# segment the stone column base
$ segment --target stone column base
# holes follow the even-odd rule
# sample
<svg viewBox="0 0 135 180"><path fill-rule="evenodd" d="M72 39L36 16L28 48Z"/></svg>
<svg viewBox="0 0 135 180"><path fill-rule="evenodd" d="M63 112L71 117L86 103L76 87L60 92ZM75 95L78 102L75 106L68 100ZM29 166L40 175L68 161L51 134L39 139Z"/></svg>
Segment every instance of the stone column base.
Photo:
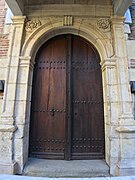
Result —
<svg viewBox="0 0 135 180"><path fill-rule="evenodd" d="M17 163L16 162L14 163L1 163L0 161L0 174L16 174L17 170Z"/></svg>

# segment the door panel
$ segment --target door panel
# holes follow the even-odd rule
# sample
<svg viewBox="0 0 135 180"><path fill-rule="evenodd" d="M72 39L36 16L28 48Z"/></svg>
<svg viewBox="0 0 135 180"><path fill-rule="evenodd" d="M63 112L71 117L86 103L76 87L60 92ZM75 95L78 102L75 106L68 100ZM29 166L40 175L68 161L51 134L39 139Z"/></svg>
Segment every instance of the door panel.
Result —
<svg viewBox="0 0 135 180"><path fill-rule="evenodd" d="M68 160L73 159L104 159L104 124L103 103L102 80L100 62L98 54L94 48L88 42L81 38L73 35L64 35L51 39L40 48L36 57L36 61L33 80L31 114L30 141L30 156L39 158L60 159L64 159Z"/></svg>
<svg viewBox="0 0 135 180"><path fill-rule="evenodd" d="M41 48L38 53L35 68L33 84L32 102L31 115L32 113L31 122L32 128L31 126L30 143L30 152L31 156L46 158L53 158L64 159L65 137L65 125L66 103L66 42L64 37L60 37L50 41Z"/></svg>
<svg viewBox="0 0 135 180"><path fill-rule="evenodd" d="M94 50L92 46L82 39L74 36L73 39L72 62L72 73L73 95L72 99L73 107L72 132L72 159L87 159L104 158L104 135L103 112L103 108L102 85L102 79L99 58Z"/></svg>

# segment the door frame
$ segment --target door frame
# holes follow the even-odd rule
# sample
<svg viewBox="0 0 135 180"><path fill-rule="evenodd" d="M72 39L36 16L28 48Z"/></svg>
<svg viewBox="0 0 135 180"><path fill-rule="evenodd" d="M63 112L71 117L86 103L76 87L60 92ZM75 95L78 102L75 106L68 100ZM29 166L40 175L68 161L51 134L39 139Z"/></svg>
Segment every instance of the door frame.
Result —
<svg viewBox="0 0 135 180"><path fill-rule="evenodd" d="M23 149L23 155L20 155L25 159L24 163L19 165L22 167L28 159L29 133L30 114L31 100L31 90L33 74L33 70L35 61L35 57L38 50L44 43L53 37L57 36L58 35L68 34L68 33L79 36L83 38L92 44L97 50L99 54L101 62L102 77L103 89L104 112L105 136L105 159L108 164L110 164L111 156L109 141L109 139L111 132L108 136L108 131L106 127L109 121L110 122L113 117L107 116L110 114L110 110L107 108L106 103L108 101L108 97L106 95L110 90L108 86L106 86L106 82L108 82L108 69L114 69L116 65L115 64L115 59L111 59L111 64L110 62L110 58L107 58L112 56L113 48L111 43L110 40L106 34L102 33L97 29L93 28L89 23L84 23L84 21L79 21L78 23L74 23L73 26L69 27L63 27L61 26L61 22L59 19L56 24L55 19L50 22L54 25L52 26L51 27L49 23L44 23L41 27L36 29L28 38L23 45L20 58L20 69L23 68L23 63L28 73L26 79L24 79L28 82L27 87L27 94L28 100L29 101L25 102L25 107L27 110L24 114L25 123L27 124L22 128L24 128L26 132L25 137L25 145L26 147L25 152ZM21 83L23 79L20 79L19 83ZM81 22L81 27L80 25Z"/></svg>

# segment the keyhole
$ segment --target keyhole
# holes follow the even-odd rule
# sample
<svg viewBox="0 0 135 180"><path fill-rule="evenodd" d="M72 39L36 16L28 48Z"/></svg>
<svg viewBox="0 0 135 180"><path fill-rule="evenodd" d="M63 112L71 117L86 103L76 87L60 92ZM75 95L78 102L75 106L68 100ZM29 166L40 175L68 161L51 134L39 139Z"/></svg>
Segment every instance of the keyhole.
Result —
<svg viewBox="0 0 135 180"><path fill-rule="evenodd" d="M52 116L54 116L56 111L54 108L51 110Z"/></svg>
<svg viewBox="0 0 135 180"><path fill-rule="evenodd" d="M52 116L54 116L54 108L52 111Z"/></svg>

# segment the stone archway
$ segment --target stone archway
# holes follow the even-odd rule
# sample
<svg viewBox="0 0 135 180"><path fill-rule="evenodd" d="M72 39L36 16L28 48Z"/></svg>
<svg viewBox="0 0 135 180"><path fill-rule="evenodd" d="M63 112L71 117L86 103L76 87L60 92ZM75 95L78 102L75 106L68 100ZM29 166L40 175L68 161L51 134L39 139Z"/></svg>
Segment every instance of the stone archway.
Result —
<svg viewBox="0 0 135 180"><path fill-rule="evenodd" d="M113 52L113 49L110 43L105 34L100 32L97 28L96 32L91 25L84 23L86 24L81 24L77 22L71 27L62 27L60 22L53 22L53 27L49 24L45 24L33 32L27 40L24 45L21 54L21 61L23 61L23 60L29 64L31 68L29 70L29 78L30 85L31 87L32 83L33 65L35 56L40 46L44 43L49 39L57 35L68 34L68 33L76 35L82 37L94 45L100 55L102 71L103 85L104 102L106 102L106 95L107 90L104 84L107 80L104 78L106 78L105 73L106 75L106 66L110 65L108 66L114 67L115 65L114 61L111 57ZM105 115L108 114L108 109L104 107ZM28 152L25 158L26 160L28 157ZM106 145L105 149L109 148ZM104 120L107 121L105 116ZM27 105L30 106L30 105L31 104ZM105 156L106 158L106 153Z"/></svg>
<svg viewBox="0 0 135 180"><path fill-rule="evenodd" d="M51 38L55 37L56 35L69 34L69 33L72 34L82 37L88 41L93 44L93 46L97 49L99 53L101 58L101 62L102 62L107 59L111 61L112 61L111 58L112 57L114 52L113 49L112 45L110 42L109 38L103 33L101 33L97 28L97 32L91 25L85 24L80 26L80 23L77 23L75 27L65 27L60 25L62 24L54 23L54 27L53 27L49 25L49 28L46 24L42 26L33 32L30 36L26 41L23 46L21 53L21 57L30 57L31 60L34 64L34 59L37 52L40 46L44 43Z"/></svg>

